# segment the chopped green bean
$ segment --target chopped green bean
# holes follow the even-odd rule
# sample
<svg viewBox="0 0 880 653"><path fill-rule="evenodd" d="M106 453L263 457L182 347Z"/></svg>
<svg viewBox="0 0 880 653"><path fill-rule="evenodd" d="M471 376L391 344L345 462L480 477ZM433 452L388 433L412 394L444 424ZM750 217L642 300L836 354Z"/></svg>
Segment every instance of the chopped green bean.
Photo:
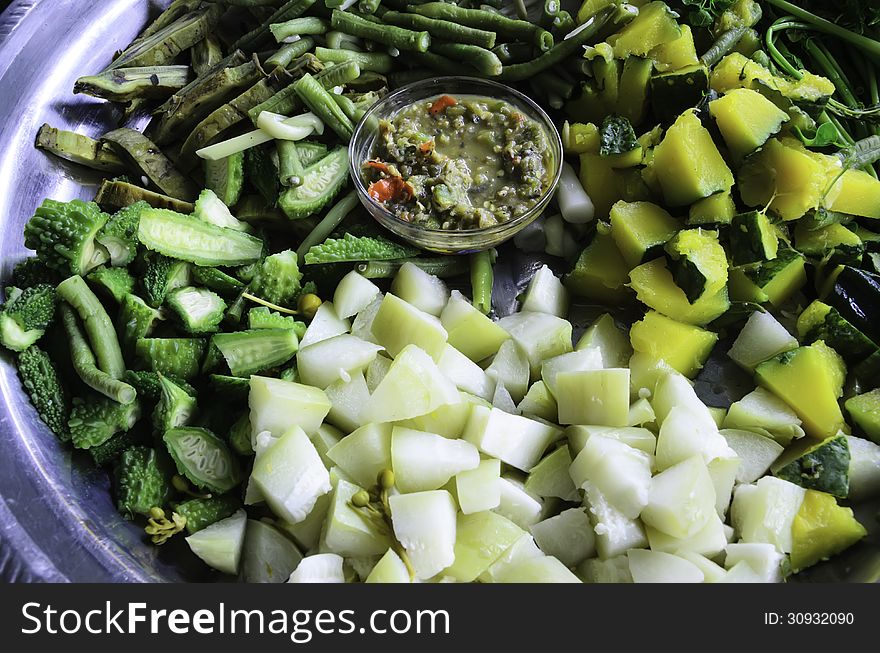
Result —
<svg viewBox="0 0 880 653"><path fill-rule="evenodd" d="M447 278L462 275L468 273L468 262L466 257L454 256L447 256L443 257L420 257L392 260L374 260L356 265L356 271L362 276L369 279L388 278L393 278L404 263L410 262L426 272L441 278Z"/></svg>
<svg viewBox="0 0 880 653"><path fill-rule="evenodd" d="M481 75L493 77L501 74L503 69L501 61L492 51L473 45L454 43L434 43L431 50L438 54L473 67Z"/></svg>
<svg viewBox="0 0 880 653"><path fill-rule="evenodd" d="M331 17L331 23L333 28L350 34L375 41L402 50L408 51L427 52L432 39L427 31L415 31L375 22L359 16L338 10L334 10Z"/></svg>
<svg viewBox="0 0 880 653"><path fill-rule="evenodd" d="M480 9L467 9L443 2L431 2L414 6L409 9L415 13L432 18L444 20L472 27L496 32L499 37L531 42L538 46L542 51L546 51L553 47L554 41L552 34L539 26L526 21L513 19Z"/></svg>
<svg viewBox="0 0 880 653"><path fill-rule="evenodd" d="M285 67L289 66L294 60L311 51L315 45L315 40L309 37L305 37L293 42L285 44L265 61L266 67L282 66Z"/></svg>
<svg viewBox="0 0 880 653"><path fill-rule="evenodd" d="M330 30L325 36L326 46L331 49L342 49L354 51L362 51L362 41L358 38L337 30Z"/></svg>
<svg viewBox="0 0 880 653"><path fill-rule="evenodd" d="M292 37L298 37L304 35L314 35L327 33L329 25L326 21L315 17L301 17L287 21L270 25L270 31L277 42L281 43Z"/></svg>
<svg viewBox="0 0 880 653"><path fill-rule="evenodd" d="M248 51L252 51L271 36L270 25L287 21L300 17L315 4L317 0L289 0L268 17L260 26L236 40L231 49L240 49Z"/></svg>
<svg viewBox="0 0 880 653"><path fill-rule="evenodd" d="M360 203L355 191L351 191L338 200L325 216L303 240L296 251L300 265L304 265L306 253L314 246L324 242L339 225Z"/></svg>
<svg viewBox="0 0 880 653"><path fill-rule="evenodd" d="M378 72L384 74L389 73L393 67L393 58L389 55L385 53L380 53L358 52L350 50L340 49L331 49L318 46L315 50L315 54L318 59L323 62L338 64L349 62L356 62L361 71L369 71Z"/></svg>
<svg viewBox="0 0 880 653"><path fill-rule="evenodd" d="M295 90L301 101L345 142L349 141L353 132L353 125L347 116L342 111L325 88L311 75L306 73L302 78L293 84Z"/></svg>
<svg viewBox="0 0 880 653"><path fill-rule="evenodd" d="M275 142L279 161L279 179L282 186L288 187L301 185L303 178L305 169L299 156L296 143L294 141L278 140Z"/></svg>

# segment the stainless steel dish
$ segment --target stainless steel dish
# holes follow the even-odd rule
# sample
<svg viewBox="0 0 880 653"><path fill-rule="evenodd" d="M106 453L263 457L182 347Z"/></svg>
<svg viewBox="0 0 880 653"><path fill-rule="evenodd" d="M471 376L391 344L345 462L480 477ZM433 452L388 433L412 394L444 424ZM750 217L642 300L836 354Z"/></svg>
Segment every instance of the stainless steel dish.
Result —
<svg viewBox="0 0 880 653"><path fill-rule="evenodd" d="M114 51L129 43L158 5L142 0L14 0L0 18L0 273L4 279L26 252L22 243L22 226L43 198L92 198L99 177L38 152L32 145L36 131L43 122L97 136L118 118L108 103L70 94L77 76L104 67ZM160 550L145 543L141 529L119 517L111 500L107 475L91 468L90 460L61 445L40 421L22 391L10 359L4 355L0 363L0 577L6 580L33 581L126 582L205 580L203 567L187 568L180 564L183 542L173 542ZM827 564L818 566L807 579L865 581L880 578L880 546L876 519L877 503L858 512L861 520L875 530L868 540ZM510 249L503 251L496 274L496 302L500 313L513 311L517 296L539 261ZM728 369L722 348L702 373L697 386L705 400L718 406L746 391L749 380ZM582 325L596 310L580 306L573 320Z"/></svg>

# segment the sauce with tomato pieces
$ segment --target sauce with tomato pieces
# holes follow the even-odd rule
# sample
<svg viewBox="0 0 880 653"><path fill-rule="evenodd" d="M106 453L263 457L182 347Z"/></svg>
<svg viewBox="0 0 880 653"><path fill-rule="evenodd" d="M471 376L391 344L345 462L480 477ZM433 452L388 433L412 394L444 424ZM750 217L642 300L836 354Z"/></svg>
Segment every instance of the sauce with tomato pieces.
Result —
<svg viewBox="0 0 880 653"><path fill-rule="evenodd" d="M456 230L490 227L523 215L537 203L552 182L552 156L548 137L541 125L507 102L484 97L439 95L404 108L391 119L380 122L380 130L369 159L363 163L363 172L370 196L402 220L433 229Z"/></svg>

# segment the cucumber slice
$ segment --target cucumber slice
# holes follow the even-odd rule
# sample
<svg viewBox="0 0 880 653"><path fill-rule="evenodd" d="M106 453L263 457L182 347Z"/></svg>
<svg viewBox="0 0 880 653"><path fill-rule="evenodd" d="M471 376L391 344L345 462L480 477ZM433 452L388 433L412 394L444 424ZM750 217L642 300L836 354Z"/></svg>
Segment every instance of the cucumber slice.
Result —
<svg viewBox="0 0 880 653"><path fill-rule="evenodd" d="M261 492L269 506L276 515L294 524L303 521L313 509L318 498L331 490L330 477L314 446L302 429L295 426L275 441L261 454L257 456L251 476L253 481Z"/></svg>
<svg viewBox="0 0 880 653"><path fill-rule="evenodd" d="M538 558L531 558L519 561L506 567L496 580L500 583L578 583L582 582L560 561L550 555Z"/></svg>
<svg viewBox="0 0 880 653"><path fill-rule="evenodd" d="M849 493L849 478L848 474L851 458L847 439L845 435L839 434L818 442L808 439L804 439L789 447L772 466L773 475L806 488L826 492L840 498L846 498Z"/></svg>
<svg viewBox="0 0 880 653"><path fill-rule="evenodd" d="M728 544L724 563L726 568L730 570L740 563L744 562L749 565L756 574L761 578L761 582L778 583L783 581L783 567L785 560L785 555L777 551L773 545L768 543L741 543Z"/></svg>
<svg viewBox="0 0 880 653"><path fill-rule="evenodd" d="M365 420L373 422L389 422L403 420L428 414L444 404L460 403L460 397L457 389L442 373L429 355L425 351L414 345L408 345L397 356L386 375L373 393L364 414ZM402 396L407 398L405 403L401 401Z"/></svg>
<svg viewBox="0 0 880 653"><path fill-rule="evenodd" d="M494 583L499 577L503 576L507 569L520 561L532 558L540 558L545 556L537 546L532 536L527 533L523 533L484 573L479 576L479 581Z"/></svg>
<svg viewBox="0 0 880 653"><path fill-rule="evenodd" d="M301 549L306 551L314 550L318 547L324 522L327 516L331 499L331 494L326 494L319 497L309 515L303 520L295 524L284 521L278 523L279 528L290 535Z"/></svg>
<svg viewBox="0 0 880 653"><path fill-rule="evenodd" d="M308 556L302 559L299 564L289 577L288 583L346 583L343 571L343 558L333 553L324 553Z"/></svg>
<svg viewBox="0 0 880 653"><path fill-rule="evenodd" d="M347 381L341 379L327 387L325 391L331 403L331 408L326 420L348 434L366 424L363 418L363 410L369 401L370 395L363 372L357 372Z"/></svg>
<svg viewBox="0 0 880 653"><path fill-rule="evenodd" d="M545 313L562 318L568 316L569 299L567 290L563 285L559 278L555 276L548 266L543 265L533 276L528 286L520 309L521 311Z"/></svg>
<svg viewBox="0 0 880 653"><path fill-rule="evenodd" d="M562 372L557 375L555 395L558 403L558 419L561 424L590 424L625 427L628 420L629 406L630 372L628 368L615 368L572 372Z"/></svg>
<svg viewBox="0 0 880 653"><path fill-rule="evenodd" d="M629 569L628 557L624 554L613 558L603 560L596 558L587 559L578 566L576 573L584 583L632 583L633 579Z"/></svg>
<svg viewBox="0 0 880 653"><path fill-rule="evenodd" d="M247 583L279 583L287 581L302 559L302 555L293 542L274 527L264 522L248 519L247 523L242 558L242 580Z"/></svg>
<svg viewBox="0 0 880 653"><path fill-rule="evenodd" d="M444 490L433 491L396 495L389 498L394 534L407 553L417 578L424 580L434 576L451 565L455 560L456 526L456 508L452 496Z"/></svg>
<svg viewBox="0 0 880 653"><path fill-rule="evenodd" d="M447 341L447 332L437 318L419 309L390 293L385 295L372 324L372 332L377 342L388 350L389 355L395 357L409 345L418 346L436 360L440 358Z"/></svg>
<svg viewBox="0 0 880 653"><path fill-rule="evenodd" d="M609 502L602 492L591 483L587 482L582 486L585 491L585 503L596 537L596 546L600 559L606 559L613 558L626 553L631 549L646 547L648 543L642 523L638 520L629 519L613 506Z"/></svg>
<svg viewBox="0 0 880 653"><path fill-rule="evenodd" d="M770 467L782 453L784 448L771 438L750 431L735 429L721 429L721 434L740 459L740 464L736 476L736 483L753 483L766 474Z"/></svg>
<svg viewBox="0 0 880 653"><path fill-rule="evenodd" d="M440 370L460 390L479 397L488 401L492 400L495 389L495 384L485 371L463 354L451 346L446 344L437 362Z"/></svg>
<svg viewBox="0 0 880 653"><path fill-rule="evenodd" d="M789 553L792 549L792 525L804 500L806 490L787 481L771 477L764 477L754 485L739 485L735 491L731 511L731 521L742 542L760 542L773 544L781 553Z"/></svg>
<svg viewBox="0 0 880 653"><path fill-rule="evenodd" d="M575 351L594 348L600 350L604 365L610 367L626 367L630 357L633 351L626 333L619 328L610 314L605 313L595 320L586 330L577 343Z"/></svg>
<svg viewBox="0 0 880 653"><path fill-rule="evenodd" d="M298 426L309 435L316 432L329 412L331 405L327 395L320 389L289 381L253 375L250 379L249 405L253 444L257 434L268 430L274 438L280 437L292 427Z"/></svg>
<svg viewBox="0 0 880 653"><path fill-rule="evenodd" d="M237 574L241 559L244 544L247 521L247 515L243 509L239 509L231 516L210 525L185 538L191 550L208 565L226 574Z"/></svg>
<svg viewBox="0 0 880 653"><path fill-rule="evenodd" d="M584 447L574 460L569 470L571 478L576 487L583 487L585 482L589 482L602 492L609 502L629 519L636 519L647 504L651 486L651 457L647 454L631 447L614 438L601 435L594 435L588 439Z"/></svg>
<svg viewBox="0 0 880 653"><path fill-rule="evenodd" d="M351 503L352 497L362 488L339 477L331 496L330 503L321 537L320 549L346 557L380 555L387 551L391 544L388 533L378 527L377 523L362 510L354 508Z"/></svg>
<svg viewBox="0 0 880 653"><path fill-rule="evenodd" d="M426 272L418 266L410 262L406 262L400 268L392 281L391 292L398 297L426 313L439 317L445 307L450 295L446 284L439 278Z"/></svg>
<svg viewBox="0 0 880 653"><path fill-rule="evenodd" d="M595 347L563 354L546 360L541 366L541 377L548 389L558 402L557 376L563 372L578 372L592 370L599 370L605 367L601 350Z"/></svg>
<svg viewBox="0 0 880 653"><path fill-rule="evenodd" d="M354 375L366 369L383 347L348 334L341 334L304 347L297 352L297 370L303 383L323 389L339 380L348 381Z"/></svg>
<svg viewBox="0 0 880 653"><path fill-rule="evenodd" d="M531 532L540 549L546 554L558 558L566 567L574 567L586 559L595 555L595 535L586 512L583 508L571 508L555 516L537 523L531 527Z"/></svg>
<svg viewBox="0 0 880 653"><path fill-rule="evenodd" d="M695 536L716 513L715 506L716 501L715 490L705 462L700 456L693 456L654 476L651 485L647 504L640 516L645 524L671 536L681 539Z"/></svg>
<svg viewBox="0 0 880 653"><path fill-rule="evenodd" d="M391 444L392 426L388 424L367 424L345 437L327 452L327 456L358 484L364 487L371 487L375 485L379 474L384 470L392 468L391 453Z"/></svg>
<svg viewBox="0 0 880 653"><path fill-rule="evenodd" d="M502 328L515 340L525 352L529 361L532 377L537 378L543 362L556 356L573 351L572 340L572 326L567 320L543 313L532 313L521 312L503 318L496 323Z"/></svg>
<svg viewBox="0 0 880 653"><path fill-rule="evenodd" d="M230 490L241 482L241 471L238 461L232 454L225 443L207 429L192 427L170 429L164 433L163 439L171 456L174 460L179 473L184 476L197 487L221 494Z"/></svg>
<svg viewBox="0 0 880 653"><path fill-rule="evenodd" d="M633 550L628 553L628 557L630 572L635 583L702 583L705 577L702 571L694 564L678 556L663 552L644 550Z"/></svg>
<svg viewBox="0 0 880 653"><path fill-rule="evenodd" d="M337 147L325 156L305 169L301 184L287 189L278 199L278 205L289 218L296 220L305 218L318 212L331 202L348 181L348 151L346 147Z"/></svg>
<svg viewBox="0 0 880 653"><path fill-rule="evenodd" d="M466 515L494 509L500 505L501 489L499 484L501 468L501 462L496 459L481 460L476 468L460 472L455 477L455 492L461 511Z"/></svg>
<svg viewBox="0 0 880 653"><path fill-rule="evenodd" d="M716 515L709 518L704 527L691 536L684 538L676 538L649 526L645 528L651 550L679 554L683 551L687 551L708 557L713 557L724 551L728 544L721 519Z"/></svg>
<svg viewBox="0 0 880 653"><path fill-rule="evenodd" d="M365 583L410 583L412 582L405 564L393 549L389 549L382 557L365 579Z"/></svg>
<svg viewBox="0 0 880 653"><path fill-rule="evenodd" d="M454 563L443 573L459 582L472 582L483 573L524 534L523 530L511 521L496 513L483 511L468 515L458 515L456 527L456 538L454 552Z"/></svg>
<svg viewBox="0 0 880 653"><path fill-rule="evenodd" d="M474 362L479 362L497 353L503 342L511 337L506 330L471 305L469 301L458 291L452 291L449 300L439 316L443 326L447 331L449 344L459 350Z"/></svg>
<svg viewBox="0 0 880 653"><path fill-rule="evenodd" d="M521 482L508 476L499 478L500 498L499 505L493 511L509 519L522 529L526 530L541 520L544 504L536 497L528 493Z"/></svg>
<svg viewBox="0 0 880 653"><path fill-rule="evenodd" d="M797 339L793 336L768 312L754 312L748 319L728 352L728 356L744 369L749 372L753 372L757 365L777 355L796 348L798 344Z"/></svg>
<svg viewBox="0 0 880 653"><path fill-rule="evenodd" d="M761 388L757 389L731 405L724 419L722 426L726 429L743 429L765 434L784 446L794 439L803 437L804 433L800 420L796 414L787 404L767 390Z"/></svg>
<svg viewBox="0 0 880 653"><path fill-rule="evenodd" d="M527 492L543 498L554 497L567 501L579 502L580 495L571 478L569 471L572 461L569 446L561 446L546 456L530 470L524 486Z"/></svg>
<svg viewBox="0 0 880 653"><path fill-rule="evenodd" d="M726 457L735 455L719 432L714 422L710 425L694 417L689 407L674 407L663 422L657 439L656 458L656 466L658 470L665 470L695 455L699 455L706 464L718 457Z"/></svg>
<svg viewBox="0 0 880 653"><path fill-rule="evenodd" d="M452 477L461 472L477 468L480 463L479 453L474 445L463 440L445 438L439 435L396 426L392 429L391 448L391 457L396 486L402 493L419 492L438 489L447 483Z"/></svg>
<svg viewBox="0 0 880 653"><path fill-rule="evenodd" d="M350 330L351 326L348 320L339 317L336 311L335 305L331 302L323 302L312 319L300 343L300 347L304 348L330 338L346 333Z"/></svg>
<svg viewBox="0 0 880 653"><path fill-rule="evenodd" d="M558 421L558 407L556 401L543 380L534 382L517 407L518 412L524 416L537 418L552 422ZM527 361L525 369L528 374Z"/></svg>
<svg viewBox="0 0 880 653"><path fill-rule="evenodd" d="M138 230L138 238L145 247L169 257L208 267L246 265L258 261L263 253L264 243L260 239L237 230L219 227L195 218L165 209L148 208L141 211Z"/></svg>
<svg viewBox="0 0 880 653"><path fill-rule="evenodd" d="M460 401L453 404L444 404L427 414L404 420L397 421L396 425L437 434L449 438L458 438L462 436L471 413L472 406L476 405L490 407L489 403L477 397L464 393L459 393Z"/></svg>
<svg viewBox="0 0 880 653"><path fill-rule="evenodd" d="M506 340L501 345L494 357L491 364L486 370L487 375L497 383L505 387L514 401L522 401L529 388L530 366L526 354L514 340Z"/></svg>
<svg viewBox="0 0 880 653"><path fill-rule="evenodd" d="M512 415L493 407L473 406L471 413L462 437L477 447L485 454L523 471L528 471L537 464L547 447L562 434L555 427L520 416Z"/></svg>
<svg viewBox="0 0 880 653"><path fill-rule="evenodd" d="M368 306L382 291L371 281L363 277L355 271L351 271L342 278L334 291L333 302L338 317L344 319L352 317Z"/></svg>
<svg viewBox="0 0 880 653"><path fill-rule="evenodd" d="M580 453L590 438L594 435L600 435L617 439L634 448L653 456L656 450L657 436L647 429L636 427L619 427L574 425L565 428L565 435L568 440L570 450L575 456Z"/></svg>
<svg viewBox="0 0 880 653"><path fill-rule="evenodd" d="M867 440L851 436L846 436L850 452L849 481L849 499L853 501L859 501L880 493L880 446Z"/></svg>

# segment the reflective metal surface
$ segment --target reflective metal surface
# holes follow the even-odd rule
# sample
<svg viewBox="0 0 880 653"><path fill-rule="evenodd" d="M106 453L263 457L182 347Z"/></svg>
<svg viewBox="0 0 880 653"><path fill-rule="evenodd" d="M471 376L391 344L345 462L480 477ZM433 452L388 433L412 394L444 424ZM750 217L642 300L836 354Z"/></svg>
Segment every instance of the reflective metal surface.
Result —
<svg viewBox="0 0 880 653"><path fill-rule="evenodd" d="M6 279L13 265L27 253L22 243L22 226L45 196L61 200L93 197L99 177L80 167L50 157L32 148L36 131L43 122L98 137L119 118L107 103L70 94L76 77L103 69L114 51L126 45L161 5L138 0L17 0L0 17L0 274ZM8 356L0 362L0 579L27 581L165 581L202 580L205 573L201 566L189 570L180 565L183 543L179 538L160 550L146 543L140 529L119 517L111 500L107 475L92 468L90 459L63 447L40 421L23 392ZM874 504L859 511L859 517L874 531L869 540L810 573L807 579L868 581L880 578L880 558ZM705 402L720 406L751 389L749 379L731 369L724 355L725 347L719 346L696 385ZM504 247L496 273L496 307L501 314L515 310L517 296L540 261ZM582 306L571 316L576 325L584 326L598 311Z"/></svg>

